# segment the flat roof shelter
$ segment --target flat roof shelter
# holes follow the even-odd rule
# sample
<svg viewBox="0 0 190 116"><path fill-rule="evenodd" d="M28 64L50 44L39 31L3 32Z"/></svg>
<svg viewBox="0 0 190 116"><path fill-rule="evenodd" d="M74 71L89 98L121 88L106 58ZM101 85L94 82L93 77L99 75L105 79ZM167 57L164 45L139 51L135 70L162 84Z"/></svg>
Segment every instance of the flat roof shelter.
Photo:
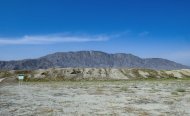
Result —
<svg viewBox="0 0 190 116"><path fill-rule="evenodd" d="M19 74L18 76L18 80L23 80L24 78L24 74Z"/></svg>

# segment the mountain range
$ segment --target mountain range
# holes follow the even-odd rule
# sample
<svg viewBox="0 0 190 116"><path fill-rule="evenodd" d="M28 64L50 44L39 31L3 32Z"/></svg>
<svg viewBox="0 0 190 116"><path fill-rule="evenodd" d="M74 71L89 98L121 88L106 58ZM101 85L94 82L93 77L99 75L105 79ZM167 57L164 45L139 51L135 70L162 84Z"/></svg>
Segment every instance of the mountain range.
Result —
<svg viewBox="0 0 190 116"><path fill-rule="evenodd" d="M47 55L36 59L31 59L12 61L0 61L0 70L29 70L40 69L55 68L57 67L62 68L66 68L70 67L74 68L78 67L81 68L143 68L159 70L166 70L185 69L189 69L190 67L165 59L159 58L141 58L137 56L130 54L121 53L109 54L104 52L98 51L80 51L76 52L59 52L52 54Z"/></svg>

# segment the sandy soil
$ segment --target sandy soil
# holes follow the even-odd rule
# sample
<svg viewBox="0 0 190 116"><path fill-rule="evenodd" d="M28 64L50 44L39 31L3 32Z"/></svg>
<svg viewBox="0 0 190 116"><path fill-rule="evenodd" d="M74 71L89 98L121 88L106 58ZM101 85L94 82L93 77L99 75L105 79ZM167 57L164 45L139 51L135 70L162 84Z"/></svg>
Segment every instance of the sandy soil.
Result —
<svg viewBox="0 0 190 116"><path fill-rule="evenodd" d="M94 116L92 115L97 115L136 116L177 116L186 116L190 115L190 81L170 80L165 81L113 81L107 82L103 81L79 82L39 82L35 83L30 82L26 82L10 85L1 86L0 91L0 115L3 116L55 116L60 116L64 115L68 116L85 115Z"/></svg>
<svg viewBox="0 0 190 116"><path fill-rule="evenodd" d="M6 78L0 78L0 84L2 81Z"/></svg>

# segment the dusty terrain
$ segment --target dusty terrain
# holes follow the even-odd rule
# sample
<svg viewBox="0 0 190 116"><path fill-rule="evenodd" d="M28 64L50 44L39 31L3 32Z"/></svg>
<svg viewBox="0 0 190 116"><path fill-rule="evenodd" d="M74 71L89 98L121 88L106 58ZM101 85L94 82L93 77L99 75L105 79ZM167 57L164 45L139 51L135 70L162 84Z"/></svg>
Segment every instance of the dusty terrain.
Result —
<svg viewBox="0 0 190 116"><path fill-rule="evenodd" d="M74 115L99 115L134 116L138 115L141 116L185 116L190 115L190 80L168 79L170 80L147 80L125 81L81 81L73 82L69 81L55 82L25 82L6 85L1 86L0 91L0 116L38 116L58 116L67 115L65 116Z"/></svg>

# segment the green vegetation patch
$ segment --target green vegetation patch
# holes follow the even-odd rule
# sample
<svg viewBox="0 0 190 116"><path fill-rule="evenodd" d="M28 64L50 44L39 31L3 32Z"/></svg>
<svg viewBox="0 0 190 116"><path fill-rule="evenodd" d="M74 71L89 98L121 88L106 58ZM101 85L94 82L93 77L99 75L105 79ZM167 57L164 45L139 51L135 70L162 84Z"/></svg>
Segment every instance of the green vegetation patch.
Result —
<svg viewBox="0 0 190 116"><path fill-rule="evenodd" d="M185 92L187 91L183 88L177 88L176 91L179 92Z"/></svg>

